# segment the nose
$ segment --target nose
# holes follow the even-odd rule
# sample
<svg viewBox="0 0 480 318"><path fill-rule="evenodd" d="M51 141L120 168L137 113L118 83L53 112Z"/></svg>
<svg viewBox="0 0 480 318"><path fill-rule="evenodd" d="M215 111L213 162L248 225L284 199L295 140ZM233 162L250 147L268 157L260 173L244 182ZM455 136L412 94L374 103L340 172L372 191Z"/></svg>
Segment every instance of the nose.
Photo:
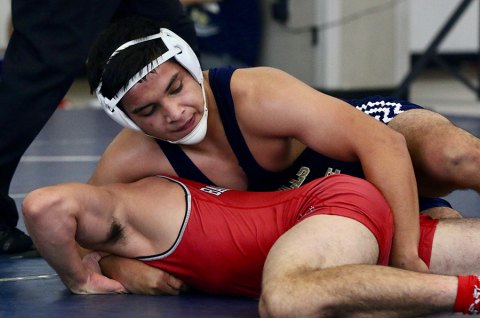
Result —
<svg viewBox="0 0 480 318"><path fill-rule="evenodd" d="M165 103L167 104L163 104L162 111L163 109L163 114L166 119L167 122L170 123L175 122L181 119L184 111L184 108L179 105L175 103Z"/></svg>

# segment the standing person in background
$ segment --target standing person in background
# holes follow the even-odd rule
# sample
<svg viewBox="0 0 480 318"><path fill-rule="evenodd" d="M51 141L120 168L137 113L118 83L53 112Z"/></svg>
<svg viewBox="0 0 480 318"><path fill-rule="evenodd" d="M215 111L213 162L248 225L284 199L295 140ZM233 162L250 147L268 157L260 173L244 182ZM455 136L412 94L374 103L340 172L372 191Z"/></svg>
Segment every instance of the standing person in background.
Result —
<svg viewBox="0 0 480 318"><path fill-rule="evenodd" d="M243 67L256 66L260 50L262 29L261 20L261 2L257 0L180 0L185 6L194 22L201 54L201 64L204 69L229 65Z"/></svg>
<svg viewBox="0 0 480 318"><path fill-rule="evenodd" d="M44 1L43 2L12 0L12 11L13 33L8 45L3 64L0 86L0 126L2 133L0 140L0 254L7 254L23 252L33 248L31 239L17 228L18 214L15 202L9 195L9 189L13 176L21 157L55 110L76 77L83 73L88 51L91 44L101 30L113 19L133 15L144 16L169 26L179 34L196 49L196 38L193 24L178 0L144 1L123 1L119 0L105 1Z"/></svg>

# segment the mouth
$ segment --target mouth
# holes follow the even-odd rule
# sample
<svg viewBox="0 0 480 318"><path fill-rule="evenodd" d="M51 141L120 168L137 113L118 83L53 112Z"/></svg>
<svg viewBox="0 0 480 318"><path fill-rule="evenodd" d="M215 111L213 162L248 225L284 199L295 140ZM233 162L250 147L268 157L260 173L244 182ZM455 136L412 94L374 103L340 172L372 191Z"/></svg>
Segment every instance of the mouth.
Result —
<svg viewBox="0 0 480 318"><path fill-rule="evenodd" d="M195 126L195 118L193 115L186 123L174 130L174 133L179 134L188 134Z"/></svg>

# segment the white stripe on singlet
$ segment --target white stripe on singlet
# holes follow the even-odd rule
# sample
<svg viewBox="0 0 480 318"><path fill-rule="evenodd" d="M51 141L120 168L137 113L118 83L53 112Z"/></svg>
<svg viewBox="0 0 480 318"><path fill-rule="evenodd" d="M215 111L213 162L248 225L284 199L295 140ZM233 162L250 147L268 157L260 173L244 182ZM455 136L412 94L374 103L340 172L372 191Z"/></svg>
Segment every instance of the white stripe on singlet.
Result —
<svg viewBox="0 0 480 318"><path fill-rule="evenodd" d="M136 257L136 259L143 261L149 261L162 259L167 257L174 252L177 247L180 243L187 225L190 216L191 210L191 194L189 190L186 185L177 180L168 177L162 176L158 176L158 177L166 179L178 184L182 187L185 193L186 209L184 219L182 225L175 241L173 245L168 249L164 252L156 255Z"/></svg>

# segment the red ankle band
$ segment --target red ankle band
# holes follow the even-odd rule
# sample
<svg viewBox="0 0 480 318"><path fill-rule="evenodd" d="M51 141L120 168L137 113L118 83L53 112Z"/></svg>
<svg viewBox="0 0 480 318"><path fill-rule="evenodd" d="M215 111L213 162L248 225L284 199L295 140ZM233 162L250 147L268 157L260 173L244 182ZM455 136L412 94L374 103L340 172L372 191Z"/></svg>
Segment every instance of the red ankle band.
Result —
<svg viewBox="0 0 480 318"><path fill-rule="evenodd" d="M458 276L458 286L454 309L455 312L460 312L471 315L480 313L480 281L478 276L472 275L467 276Z"/></svg>

